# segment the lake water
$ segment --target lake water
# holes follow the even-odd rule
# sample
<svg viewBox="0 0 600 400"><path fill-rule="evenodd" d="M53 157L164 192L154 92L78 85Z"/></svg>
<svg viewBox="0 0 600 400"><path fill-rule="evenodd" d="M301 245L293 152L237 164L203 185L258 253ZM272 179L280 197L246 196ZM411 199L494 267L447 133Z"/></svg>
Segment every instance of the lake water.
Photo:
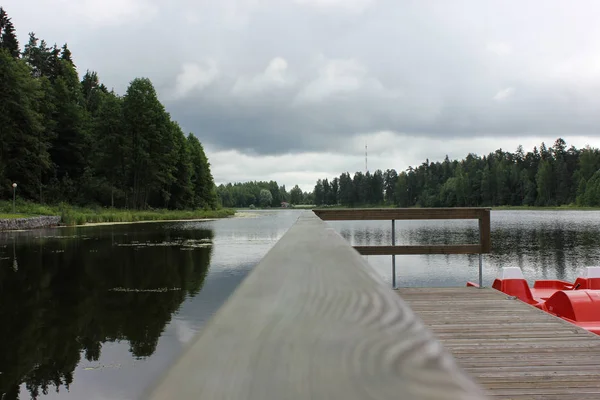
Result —
<svg viewBox="0 0 600 400"><path fill-rule="evenodd" d="M257 211L246 217L215 221L110 225L0 233L0 400L37 398L52 399L138 399L146 387L159 377L185 346L235 289L239 283L294 222L302 211ZM529 281L544 278L574 279L584 266L600 265L600 211L492 211L492 254L484 256L484 284L490 285L501 266L520 266ZM400 286L464 286L467 280L477 280L478 257L463 255L397 256L397 278ZM478 243L477 221L397 221L396 227L397 244ZM376 245L391 244L391 223L387 221L347 221L328 223L353 244ZM365 258L387 284L391 283L391 256L370 256Z"/></svg>

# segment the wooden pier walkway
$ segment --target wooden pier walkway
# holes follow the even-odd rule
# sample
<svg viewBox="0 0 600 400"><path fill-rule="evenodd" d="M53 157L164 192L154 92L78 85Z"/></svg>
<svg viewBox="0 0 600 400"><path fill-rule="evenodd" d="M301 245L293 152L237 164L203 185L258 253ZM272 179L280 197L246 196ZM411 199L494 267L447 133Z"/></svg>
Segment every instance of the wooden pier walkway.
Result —
<svg viewBox="0 0 600 400"><path fill-rule="evenodd" d="M600 337L492 289L464 288L405 288L395 291L385 283L360 254L413 254L420 251L429 254L451 254L480 253L480 282L482 253L490 252L489 210L450 209L438 210L401 209L392 211L321 212L319 217L311 212L304 213L255 268L188 346L183 354L149 390L146 398L153 400L188 399L230 400L331 399L355 400L372 399L458 400L503 399L600 399ZM345 219L479 218L480 242L474 245L396 246L393 238L390 246L362 246L354 248L322 219Z"/></svg>
<svg viewBox="0 0 600 400"><path fill-rule="evenodd" d="M493 289L464 288L401 288L397 292L454 357L459 365L489 392L490 397L502 399L600 399L600 337Z"/></svg>

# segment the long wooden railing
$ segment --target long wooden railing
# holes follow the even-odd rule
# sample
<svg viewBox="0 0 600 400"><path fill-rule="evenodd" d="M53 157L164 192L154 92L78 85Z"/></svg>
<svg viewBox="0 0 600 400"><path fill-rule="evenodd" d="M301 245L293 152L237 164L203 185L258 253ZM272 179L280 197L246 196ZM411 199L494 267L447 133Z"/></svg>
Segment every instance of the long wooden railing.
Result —
<svg viewBox="0 0 600 400"><path fill-rule="evenodd" d="M145 398L155 399L266 400L342 399L347 400L370 399L401 399L432 400L485 399L482 389L458 366L453 358L414 313L403 299L391 290L350 244L311 212L307 210L273 247L199 333L181 356Z"/></svg>
<svg viewBox="0 0 600 400"><path fill-rule="evenodd" d="M361 255L392 255L392 285L396 289L396 272L395 255L435 254L479 254L479 287L483 287L483 265L483 254L491 252L491 237L490 208L397 208L393 209L316 209L312 211L324 221L359 220L392 220L392 243L388 246L353 246ZM479 244L428 245L395 245L395 220L430 220L432 219L444 220L453 219L477 219L479 223Z"/></svg>

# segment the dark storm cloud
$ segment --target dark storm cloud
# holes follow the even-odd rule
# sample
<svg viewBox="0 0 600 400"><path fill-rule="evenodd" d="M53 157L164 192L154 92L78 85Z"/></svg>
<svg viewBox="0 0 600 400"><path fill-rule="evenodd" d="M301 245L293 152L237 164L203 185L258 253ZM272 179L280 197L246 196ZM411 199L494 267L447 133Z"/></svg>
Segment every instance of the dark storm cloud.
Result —
<svg viewBox="0 0 600 400"><path fill-rule="evenodd" d="M129 81L136 76L150 76L172 116L214 149L234 149L252 153L267 154L342 149L341 143L357 136L383 130L425 138L463 138L468 137L598 135L600 76L600 26L595 22L600 6L596 1L495 1L299 0L161 1L155 0L87 1L63 0L51 6L41 0L35 16L19 0L9 0L6 6L22 36L31 29L50 42L69 42L80 70L96 69L107 85L123 93ZM63 9L54 21L43 17L45 11Z"/></svg>

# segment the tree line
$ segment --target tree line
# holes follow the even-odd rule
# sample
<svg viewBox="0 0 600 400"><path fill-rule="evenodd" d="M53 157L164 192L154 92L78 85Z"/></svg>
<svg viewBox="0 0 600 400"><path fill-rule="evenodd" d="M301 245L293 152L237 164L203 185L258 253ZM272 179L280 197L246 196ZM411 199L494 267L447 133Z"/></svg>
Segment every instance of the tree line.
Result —
<svg viewBox="0 0 600 400"><path fill-rule="evenodd" d="M190 132L187 136L161 104L151 81L146 78L137 78L131 81L125 95L121 96L101 83L96 72L88 70L80 81L68 44L50 46L31 32L24 50L20 49L13 24L4 9L0 8L0 198L12 197L12 183L17 183L18 197L41 203L67 202L71 204L109 206L137 209L160 208L180 209L191 208L214 208L218 206L216 190L208 161L200 141Z"/></svg>
<svg viewBox="0 0 600 400"><path fill-rule="evenodd" d="M218 186L217 191L220 203L225 207L280 207L283 202L289 203L293 205L306 204L313 204L313 193L303 192L297 184L288 192L285 185L279 186L276 181L252 181L250 182L243 182L223 184Z"/></svg>
<svg viewBox="0 0 600 400"><path fill-rule="evenodd" d="M563 205L600 206L600 150L587 146L582 149L568 146L562 138L558 138L551 147L546 147L545 143L526 153L520 145L514 153L500 149L481 157L470 152L463 160L449 160L448 155L443 162L426 161L399 173L393 169L371 173L356 172L352 177L347 171L330 181L326 179L318 179L314 189L314 200L316 205L338 205L347 206L390 205L402 207L519 206L559 206Z"/></svg>

